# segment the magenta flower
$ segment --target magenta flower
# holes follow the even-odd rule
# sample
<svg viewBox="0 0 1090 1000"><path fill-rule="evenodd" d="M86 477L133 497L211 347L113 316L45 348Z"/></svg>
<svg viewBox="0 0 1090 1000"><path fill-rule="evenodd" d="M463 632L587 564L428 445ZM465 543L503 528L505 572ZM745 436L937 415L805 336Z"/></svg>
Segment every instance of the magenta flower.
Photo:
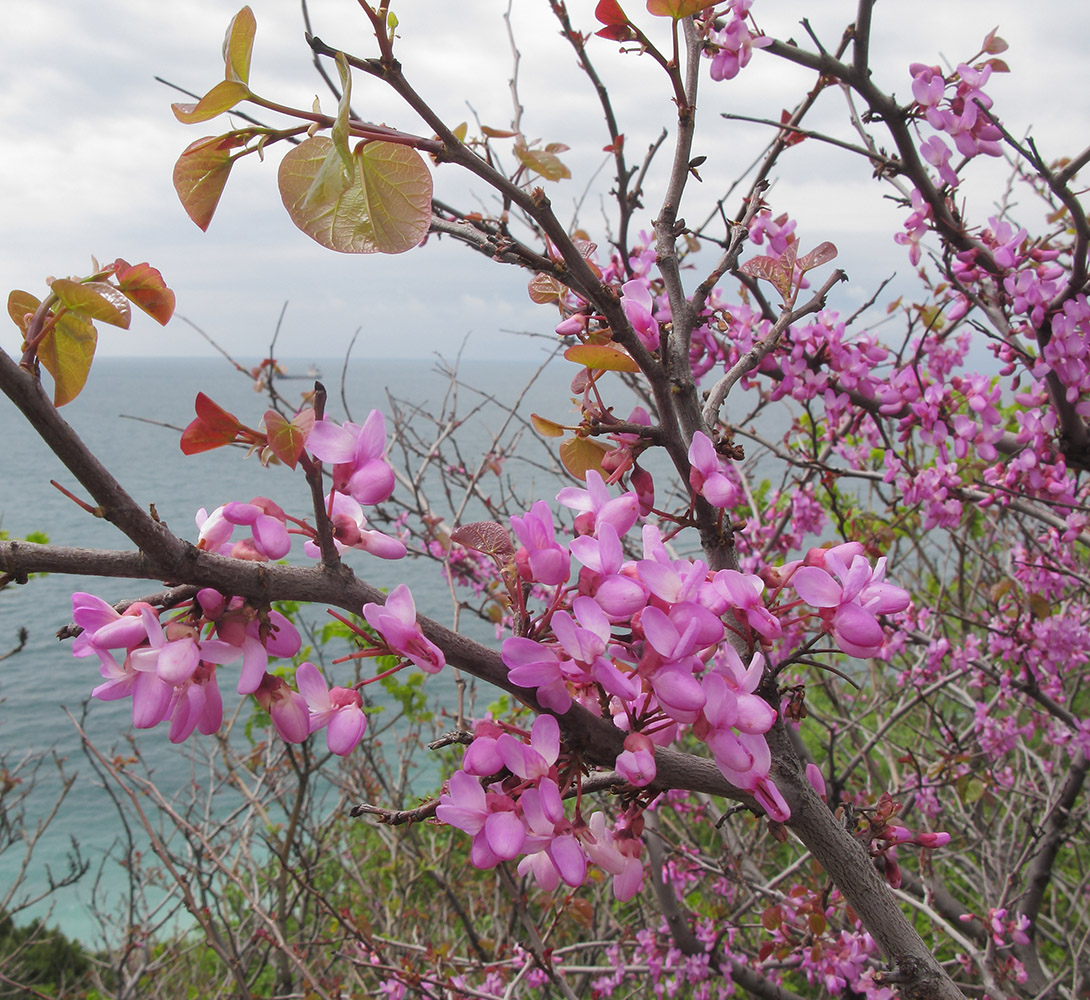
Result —
<svg viewBox="0 0 1090 1000"><path fill-rule="evenodd" d="M425 637L416 619L415 603L407 586L401 583L388 595L384 606L373 603L366 604L362 609L367 622L380 633L391 650L408 659L427 673L438 673L445 664L445 657L441 650Z"/></svg>
<svg viewBox="0 0 1090 1000"><path fill-rule="evenodd" d="M641 787L648 785L654 780L657 771L654 753L654 745L650 738L641 733L630 733L625 739L623 752L616 758L615 769L634 786Z"/></svg>
<svg viewBox="0 0 1090 1000"><path fill-rule="evenodd" d="M384 417L380 411L372 410L362 427L347 421L342 427L326 418L315 423L306 441L306 446L314 456L322 461L333 463L333 481L336 491L348 494L361 504L368 505L383 502L392 494L395 483L393 470L383 457L386 445L386 433Z"/></svg>
<svg viewBox="0 0 1090 1000"><path fill-rule="evenodd" d="M365 733L367 724L366 716L362 710L362 698L357 690L338 687L330 689L318 668L308 661L300 665L296 673L296 683L306 702L309 714L309 733L326 727L327 746L331 752L343 756L353 752Z"/></svg>
<svg viewBox="0 0 1090 1000"><path fill-rule="evenodd" d="M880 558L873 569L862 554L859 543L848 543L825 550L812 550L808 558L820 559L825 566L804 565L795 570L791 582L799 596L809 604L820 609L823 622L841 650L853 656L866 657L877 655L885 641L885 634L876 616L901 611L908 607L910 599L906 591L884 582L885 558ZM844 561L850 557L850 565Z"/></svg>
<svg viewBox="0 0 1090 1000"><path fill-rule="evenodd" d="M587 490L567 486L558 493L556 499L565 506L579 512L575 520L576 530L582 535L596 535L601 524L609 523L615 530L618 536L623 536L639 517L639 500L635 493L627 493L615 498L611 497L609 490L601 476L596 470L591 469L586 472Z"/></svg>
<svg viewBox="0 0 1090 1000"><path fill-rule="evenodd" d="M210 735L218 731L222 725L223 711L222 697L216 679L215 666L202 663L188 680L174 691L169 738L172 743L180 743L187 739L195 728L205 735Z"/></svg>
<svg viewBox="0 0 1090 1000"><path fill-rule="evenodd" d="M334 545L340 554L351 548L360 549L380 558L393 560L403 558L408 550L403 542L374 529L366 529L367 521L360 503L346 494L334 491L326 497L326 508L332 520ZM320 549L316 542L309 540L304 543L304 553L311 558L320 558Z"/></svg>
<svg viewBox="0 0 1090 1000"><path fill-rule="evenodd" d="M508 670L509 679L518 686L536 689L538 700L544 708L562 714L570 708L572 700L557 654L553 648L523 637L511 637L504 640L502 648L502 659Z"/></svg>
<svg viewBox="0 0 1090 1000"><path fill-rule="evenodd" d="M714 507L723 508L734 506L741 498L739 490L725 473L728 467L726 461L718 455L711 440L702 431L696 431L693 436L688 454L691 465L689 476L690 485L695 492L702 496Z"/></svg>
<svg viewBox="0 0 1090 1000"><path fill-rule="evenodd" d="M653 317L654 305L648 280L644 278L638 278L625 282L622 286L621 307L641 342L650 351L657 350L660 344L659 324Z"/></svg>
<svg viewBox="0 0 1090 1000"><path fill-rule="evenodd" d="M310 723L308 707L304 697L290 688L282 678L266 673L254 694L256 700L268 713L279 736L288 743L302 743L310 733Z"/></svg>
<svg viewBox="0 0 1090 1000"><path fill-rule="evenodd" d="M436 816L440 821L461 829L472 836L471 861L476 868L490 869L503 860L513 859L521 853L526 837L526 829L515 811L515 803L505 795L486 791L475 777L459 770L452 775L448 784L448 791L441 794Z"/></svg>
<svg viewBox="0 0 1090 1000"><path fill-rule="evenodd" d="M271 560L281 559L290 552L291 543L286 524L285 511L272 501L263 497L256 497L249 503L231 502L220 508L224 521L232 525L245 525L250 527L254 548L262 555Z"/></svg>
<svg viewBox="0 0 1090 1000"><path fill-rule="evenodd" d="M522 546L516 553L515 562L521 576L526 580L554 586L567 582L570 572L570 554L555 540L555 528L550 509L544 501L537 501L525 516L512 516L510 520L511 526Z"/></svg>

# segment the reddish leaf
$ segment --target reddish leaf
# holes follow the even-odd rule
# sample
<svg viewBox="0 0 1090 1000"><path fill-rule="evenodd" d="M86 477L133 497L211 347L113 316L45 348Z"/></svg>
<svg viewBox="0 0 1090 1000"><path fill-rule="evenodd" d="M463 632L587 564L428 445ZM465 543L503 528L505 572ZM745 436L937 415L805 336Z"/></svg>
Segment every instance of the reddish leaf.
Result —
<svg viewBox="0 0 1090 1000"><path fill-rule="evenodd" d="M991 55L995 55L1007 50L1009 46L1001 37L997 36L998 26L992 29L985 38L980 50Z"/></svg>
<svg viewBox="0 0 1090 1000"><path fill-rule="evenodd" d="M778 265L777 259L770 256L760 255L751 258L744 262L739 269L742 273L758 279L773 281Z"/></svg>
<svg viewBox="0 0 1090 1000"><path fill-rule="evenodd" d="M517 131L498 129L482 125L480 130L484 136L491 138L510 138L519 135Z"/></svg>
<svg viewBox="0 0 1090 1000"><path fill-rule="evenodd" d="M160 272L145 262L130 266L123 260L119 259L115 264L115 274L121 293L161 325L165 325L171 319L175 306L175 295L165 284Z"/></svg>
<svg viewBox="0 0 1090 1000"><path fill-rule="evenodd" d="M603 478L608 478L608 474L603 474L602 461L605 455L612 449L595 441L579 437L570 437L559 446L559 456L562 463L569 473L581 482L585 481L587 471L592 469L603 475Z"/></svg>
<svg viewBox="0 0 1090 1000"><path fill-rule="evenodd" d="M838 252L836 247L830 241L824 241L813 250L797 260L796 264L801 271L805 272L820 266L834 259Z"/></svg>
<svg viewBox="0 0 1090 1000"><path fill-rule="evenodd" d="M984 65L990 66L995 73L1006 73L1010 72L1009 66L1003 59L992 58L985 61Z"/></svg>
<svg viewBox="0 0 1090 1000"><path fill-rule="evenodd" d="M70 279L55 279L50 287L62 305L71 312L76 313L89 320L97 320L119 327L128 329L131 319L131 311L128 302L118 289L107 282L81 282Z"/></svg>
<svg viewBox="0 0 1090 1000"><path fill-rule="evenodd" d="M646 5L648 12L655 16L666 17L672 17L675 21L688 16L699 13L708 5L704 0L647 0Z"/></svg>
<svg viewBox="0 0 1090 1000"><path fill-rule="evenodd" d="M294 470L307 438L314 425L314 411L308 408L301 411L289 422L275 410L268 410L264 418L268 444L274 455L284 464Z"/></svg>
<svg viewBox="0 0 1090 1000"><path fill-rule="evenodd" d="M549 275L539 273L534 276L528 284L529 295L532 301L538 304L544 304L557 301L565 290L565 286Z"/></svg>
<svg viewBox="0 0 1090 1000"><path fill-rule="evenodd" d="M225 65L225 80L247 84L248 80L252 50L256 31L256 19L250 7L245 5L232 20L226 32L223 47L223 54Z"/></svg>
<svg viewBox="0 0 1090 1000"><path fill-rule="evenodd" d="M195 402L196 419L190 423L183 432L180 444L182 452L188 455L210 450L233 442L237 433L242 427L237 417L220 407L203 393L198 393Z"/></svg>
<svg viewBox="0 0 1090 1000"><path fill-rule="evenodd" d="M39 299L27 292L19 290L14 290L9 294L7 306L9 315L25 337L30 321L29 317L33 315L41 304Z"/></svg>
<svg viewBox="0 0 1090 1000"><path fill-rule="evenodd" d="M621 350L604 345L578 344L567 349L563 354L566 359L590 369L612 371L639 372L639 367L633 358Z"/></svg>
<svg viewBox="0 0 1090 1000"><path fill-rule="evenodd" d="M595 17L602 23L606 25L629 25L629 20L616 0L600 0L595 9Z"/></svg>
<svg viewBox="0 0 1090 1000"><path fill-rule="evenodd" d="M227 137L205 137L189 145L176 162L173 173L173 184L186 213L202 231L206 231L220 199L234 162L228 149L223 147L222 140Z"/></svg>
<svg viewBox="0 0 1090 1000"><path fill-rule="evenodd" d="M615 25L602 28L593 34L611 40L622 42L632 40L637 37L634 31L626 24L624 25Z"/></svg>
<svg viewBox="0 0 1090 1000"><path fill-rule="evenodd" d="M465 547L485 554L502 561L508 560L515 552L507 530L497 522L472 522L458 527L450 534L451 540Z"/></svg>
<svg viewBox="0 0 1090 1000"><path fill-rule="evenodd" d="M802 142L807 136L800 132L792 130L787 132L783 141L785 146L791 146ZM790 124L794 114L786 109L782 109L780 119L781 124L786 125Z"/></svg>

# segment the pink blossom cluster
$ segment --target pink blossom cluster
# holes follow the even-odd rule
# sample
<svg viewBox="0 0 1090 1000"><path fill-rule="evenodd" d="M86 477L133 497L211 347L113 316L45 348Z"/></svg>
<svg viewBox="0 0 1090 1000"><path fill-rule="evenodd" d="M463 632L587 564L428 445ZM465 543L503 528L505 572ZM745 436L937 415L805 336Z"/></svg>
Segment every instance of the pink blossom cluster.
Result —
<svg viewBox="0 0 1090 1000"><path fill-rule="evenodd" d="M613 876L614 895L623 901L638 893L643 881L642 846L638 838L643 822L635 813L630 818L631 829L624 821L610 829L603 812L595 811L585 822L578 813L574 822L566 816L562 797L569 784L560 774L561 748L559 725L551 715L543 714L535 719L527 742L524 734L484 719L475 726L475 738L464 754L461 768L451 776L435 813L440 820L473 836L471 859L476 868L489 869L503 861L520 857L518 873L532 874L543 889L553 890L562 882L571 887L582 885L590 862Z"/></svg>
<svg viewBox="0 0 1090 1000"><path fill-rule="evenodd" d="M939 67L915 63L908 68L912 78L912 92L918 107L931 127L950 136L961 155L971 157L980 154L1000 156L1002 132L989 118L986 112L992 107L992 99L982 91L993 71L990 64L976 67L961 63L947 81ZM941 139L933 137L925 156L933 163L938 159L948 161L949 152ZM946 151L945 156L936 155L937 146ZM956 174L952 182L944 175L944 180L956 186ZM952 87L954 92L948 97L947 90Z"/></svg>
<svg viewBox="0 0 1090 1000"><path fill-rule="evenodd" d="M92 691L93 697L106 701L132 698L132 723L138 728L151 728L170 717L170 741L182 742L196 729L207 735L218 731L222 722L222 699L216 677L217 666L242 661L238 684L239 694L254 694L264 685L269 657L292 657L302 645L298 632L279 612L250 606L240 598L228 598L211 589L203 589L192 602L161 622L161 613L146 603L131 604L122 614L93 594L73 594L73 619L83 630L74 643L73 654L78 657L98 656L103 682Z"/></svg>
<svg viewBox="0 0 1090 1000"><path fill-rule="evenodd" d="M733 79L750 62L753 48L765 48L773 42L771 38L752 31L748 13L754 0L729 0L726 25L721 29L708 31L708 44L704 53L711 58L710 75L716 81Z"/></svg>

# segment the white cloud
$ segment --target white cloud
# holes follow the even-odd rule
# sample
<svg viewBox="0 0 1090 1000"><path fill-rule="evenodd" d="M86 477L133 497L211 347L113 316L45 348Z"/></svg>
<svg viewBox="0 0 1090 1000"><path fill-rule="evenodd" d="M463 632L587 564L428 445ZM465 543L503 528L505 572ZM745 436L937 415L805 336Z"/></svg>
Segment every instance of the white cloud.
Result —
<svg viewBox="0 0 1090 1000"><path fill-rule="evenodd" d="M172 164L185 145L217 124L184 128L168 112L177 95L153 81L156 74L201 92L223 76L219 42L240 0L99 0L8 0L0 46L0 116L7 142L0 166L0 285L40 291L46 274L80 272L91 254L151 260L178 291L181 312L217 332L240 354L262 354L283 300L290 300L283 350L318 356L339 353L361 320L380 321L384 332L370 347L388 357L453 349L471 329L470 357L525 350L498 328L552 330L555 314L528 303L525 274L492 263L444 239L397 259L345 258L321 249L294 230L279 205L274 163L240 163L207 235L186 220L170 186ZM1090 108L1080 99L1090 76L1081 48L1090 26L1090 7L1069 2L1051 4L1047 16L1010 0L962 0L941 21L906 13L907 7L876 7L872 48L877 83L908 95L908 63L967 59L996 22L1012 47L1004 56L1016 72L994 77L988 87L1002 116L1019 135L1030 125L1046 158L1075 153L1090 141ZM400 57L417 89L452 125L473 116L500 128L512 120L512 55L503 18L507 0L407 1L398 5ZM602 199L608 208L609 174L586 181L602 164L606 135L598 102L544 4L523 1L513 6L512 27L520 53L519 86L527 135L567 143L574 179L547 188L562 218L583 196L583 225L599 232ZM804 243L833 238L852 277L864 281L908 266L891 239L904 213L883 198L866 165L809 141L792 149L777 169L774 208L799 218ZM787 67L759 51L741 77L730 83L704 86L698 152L709 157L682 213L691 223L702 218L724 188L756 157L770 133L763 126L721 122L722 109L774 118L814 82L814 73ZM258 91L308 108L315 93L332 103L310 65L296 0L251 0L259 23L251 77ZM648 58L620 54L615 44L594 38L590 49L608 86L633 162L674 115L661 71ZM835 49L855 3L789 4L759 0L753 10L764 30L811 45L798 20L803 12L824 44ZM352 0L311 0L315 31L328 42L370 56L368 24ZM102 338L105 353L202 353L208 348L186 328L147 326ZM422 128L381 85L359 76L353 104L369 119ZM492 208L494 200L446 167L436 171L437 191L460 206ZM830 88L813 112L813 125L848 137L841 96ZM981 218L1005 181L1005 168L982 163L973 174L989 174L986 194L972 204ZM648 226L662 182L651 175L638 229ZM593 31L592 3L569 3L577 27ZM656 164L664 169L671 156L667 145ZM665 25L647 17L649 31Z"/></svg>

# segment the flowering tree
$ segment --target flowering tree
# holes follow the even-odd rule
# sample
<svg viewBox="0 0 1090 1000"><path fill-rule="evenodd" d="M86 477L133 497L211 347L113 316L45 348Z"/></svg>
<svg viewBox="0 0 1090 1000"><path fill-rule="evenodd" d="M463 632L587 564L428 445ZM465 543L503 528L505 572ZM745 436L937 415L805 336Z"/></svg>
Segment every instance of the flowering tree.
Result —
<svg viewBox="0 0 1090 1000"><path fill-rule="evenodd" d="M184 210L205 229L237 162L281 147L279 189L294 224L332 251L402 253L437 235L527 271L530 297L548 311L572 371L578 418L532 415L573 481L524 511L450 527L416 496L417 521L368 519L397 489L382 412L357 423L332 419L320 385L301 409L237 418L200 393L180 447L186 455L237 442L304 475L311 513L301 517L259 496L198 513L196 544L173 534L131 498L58 415L89 376L97 321L127 326L132 302L165 323L174 299L154 268L117 261L84 278L53 280L45 299L13 291L8 310L25 338L19 364L0 353L0 386L137 551L107 552L0 542L5 581L43 570L158 579L171 590L119 607L76 593L74 654L100 666L99 699L131 698L135 727L167 726L174 742L221 727L219 676L260 703L283 741L302 744L320 730L332 754L350 755L368 727L360 683L339 686L306 661L287 679L268 662L299 652L297 630L271 603L304 600L342 609L364 657L394 657L398 668L464 671L515 696L521 712L477 719L450 737L465 753L436 800L387 821L432 820L468 835L473 866L520 876L559 898L610 878L616 905L653 894L660 916L643 924L634 953L657 988L790 997L797 988L880 997L1073 996L1086 992L1085 782L1090 740L1084 683L1087 641L1085 470L1090 462L1086 212L1071 185L1090 152L1054 162L1009 134L986 92L1006 44L993 32L953 70L920 62L905 68L902 95L882 92L869 74L872 1L863 0L838 46L766 36L749 1L649 0L638 13L601 0L592 19L552 0L551 11L594 95L612 170L612 215L599 240L557 218L545 185L567 175L563 145L530 140L521 130L445 123L403 73L396 52L405 43L389 3L359 3L375 49L357 56L307 36L336 96L336 112L286 106L251 89L255 15L243 7L224 39L225 79L175 116L199 124L245 105L249 124L189 144L173 175ZM906 213L895 239L920 277L918 299L893 303L896 331L881 338L835 309L837 249L764 199L773 167L820 141L865 159ZM779 59L814 72L814 86L798 105L767 122L773 138L744 197L723 196L702 224L684 217L705 158L694 153L701 93L742 77L752 58ZM491 648L419 614L407 586L383 595L345 564L348 549L397 560L410 550L440 551L454 583L484 598L503 634ZM595 67L620 51L669 89L676 115L668 141L634 155ZM413 980L383 966L386 992L491 996L540 985L570 996L563 968L540 938L529 945L540 967L523 981L478 961L479 978ZM986 220L965 215L960 196L979 158L1004 156L1040 211L1003 204ZM351 105L359 74L389 86L426 127L418 133L362 120ZM432 174L465 173L494 195L488 211L463 211L433 196ZM829 91L844 96L850 131L833 137L806 129L807 114ZM592 987L604 996L630 976L618 936ZM611 398L627 382L644 402L622 416ZM314 567L280 565L299 534ZM766 414L790 404L789 432L772 436ZM52 403L39 382L43 366L55 382Z"/></svg>

